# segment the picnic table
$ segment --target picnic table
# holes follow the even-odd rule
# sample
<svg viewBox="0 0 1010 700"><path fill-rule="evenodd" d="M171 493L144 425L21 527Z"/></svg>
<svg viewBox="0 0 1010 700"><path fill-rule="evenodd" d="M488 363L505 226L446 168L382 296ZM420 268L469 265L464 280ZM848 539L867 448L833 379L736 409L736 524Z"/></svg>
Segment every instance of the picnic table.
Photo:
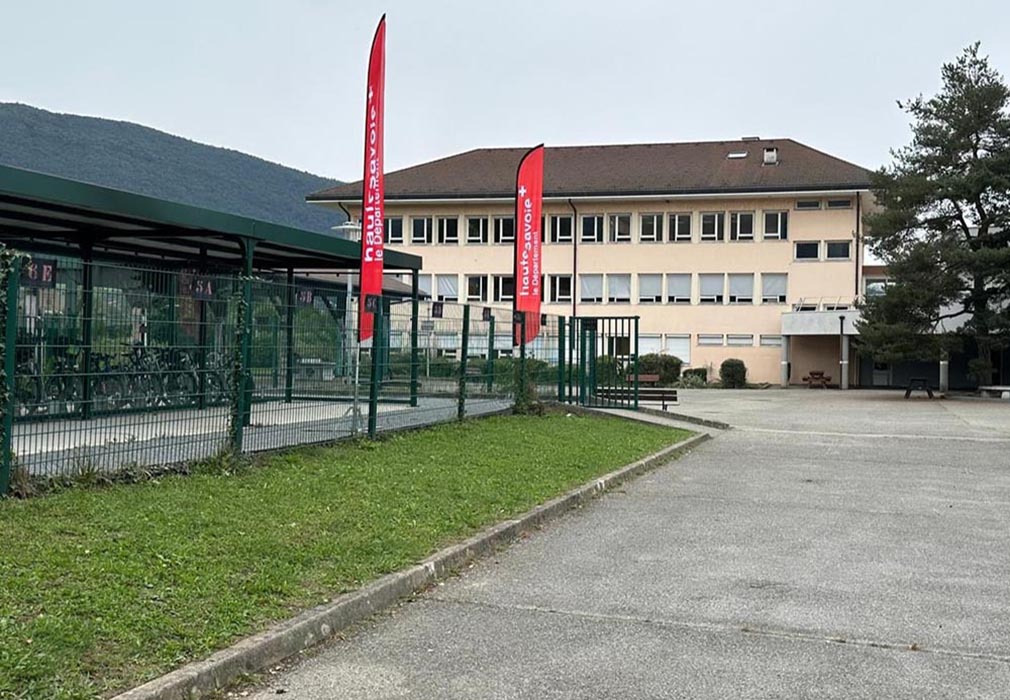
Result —
<svg viewBox="0 0 1010 700"><path fill-rule="evenodd" d="M809 388L819 387L823 389L826 389L831 380L831 376L827 376L823 370L811 370L808 375L801 379L806 382Z"/></svg>
<svg viewBox="0 0 1010 700"><path fill-rule="evenodd" d="M926 392L930 400L934 398L932 390L929 385L927 378L923 377L913 377L909 379L904 398L909 399L913 390Z"/></svg>

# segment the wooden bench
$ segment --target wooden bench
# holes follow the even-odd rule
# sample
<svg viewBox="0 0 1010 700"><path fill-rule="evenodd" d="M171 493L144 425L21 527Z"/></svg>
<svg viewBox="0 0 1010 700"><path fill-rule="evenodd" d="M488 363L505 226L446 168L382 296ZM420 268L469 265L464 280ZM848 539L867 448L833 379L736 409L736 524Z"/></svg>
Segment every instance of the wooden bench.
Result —
<svg viewBox="0 0 1010 700"><path fill-rule="evenodd" d="M1010 386L1000 385L988 385L978 387L978 390L981 395L985 397L992 397L1004 399L1010 399Z"/></svg>
<svg viewBox="0 0 1010 700"><path fill-rule="evenodd" d="M927 379L923 377L911 377L907 386L904 397L905 399L909 399L913 390L918 391L923 391L927 393L929 399L933 399L934 396Z"/></svg>
<svg viewBox="0 0 1010 700"><path fill-rule="evenodd" d="M658 384L660 380L660 374L638 374L637 377L640 387L643 385L654 386ZM632 385L635 383L636 375L627 375L626 380L628 384Z"/></svg>
<svg viewBox="0 0 1010 700"><path fill-rule="evenodd" d="M803 377L802 380L807 383L809 388L819 387L823 389L826 389L831 380L831 377L826 375L824 371L815 370L811 370L808 376Z"/></svg>
<svg viewBox="0 0 1010 700"><path fill-rule="evenodd" d="M661 402L662 410L666 411L668 405L675 405L679 404L677 388L652 386L646 387L639 386L638 393L639 403L646 402ZM628 387L602 387L597 389L596 397L604 401L610 401L630 404L634 401L635 393L633 385Z"/></svg>

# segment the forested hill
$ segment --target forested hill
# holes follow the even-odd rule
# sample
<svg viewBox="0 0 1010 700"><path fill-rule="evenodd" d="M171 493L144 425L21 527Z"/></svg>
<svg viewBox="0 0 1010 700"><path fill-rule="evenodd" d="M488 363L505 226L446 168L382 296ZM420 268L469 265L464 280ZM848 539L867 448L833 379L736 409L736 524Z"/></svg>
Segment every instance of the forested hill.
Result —
<svg viewBox="0 0 1010 700"><path fill-rule="evenodd" d="M0 103L0 163L216 210L228 212L315 231L329 232L330 227L343 221L343 214L305 203L305 195L339 183L229 149L202 144L130 122L55 113L20 104Z"/></svg>

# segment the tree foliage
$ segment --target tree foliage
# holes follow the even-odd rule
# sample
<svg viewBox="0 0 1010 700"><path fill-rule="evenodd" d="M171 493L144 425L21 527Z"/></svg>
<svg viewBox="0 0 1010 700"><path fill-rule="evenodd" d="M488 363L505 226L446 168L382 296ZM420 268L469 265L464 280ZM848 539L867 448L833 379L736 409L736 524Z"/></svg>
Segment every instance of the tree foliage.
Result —
<svg viewBox="0 0 1010 700"><path fill-rule="evenodd" d="M978 354L971 364L972 372L983 383L991 378L991 352L1008 346L1010 330L1010 88L975 44L965 49L955 61L942 66L942 89L932 98L919 97L898 105L912 116L912 143L892 152L893 164L873 174L873 192L880 209L866 216L870 248L887 264L891 281L884 294L867 301L859 330L864 344L879 359L934 359L967 337L975 338Z"/></svg>

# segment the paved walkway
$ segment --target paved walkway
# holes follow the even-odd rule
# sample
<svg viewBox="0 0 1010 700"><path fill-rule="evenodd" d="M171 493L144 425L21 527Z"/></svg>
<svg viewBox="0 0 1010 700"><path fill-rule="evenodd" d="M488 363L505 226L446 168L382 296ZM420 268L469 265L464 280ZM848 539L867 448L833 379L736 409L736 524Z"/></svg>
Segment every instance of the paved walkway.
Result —
<svg viewBox="0 0 1010 700"><path fill-rule="evenodd" d="M639 479L400 608L277 677L249 697L323 700L330 698L1010 698L1010 409L999 404L897 401L890 394L702 391L688 393L679 409L738 424L687 457Z"/></svg>

